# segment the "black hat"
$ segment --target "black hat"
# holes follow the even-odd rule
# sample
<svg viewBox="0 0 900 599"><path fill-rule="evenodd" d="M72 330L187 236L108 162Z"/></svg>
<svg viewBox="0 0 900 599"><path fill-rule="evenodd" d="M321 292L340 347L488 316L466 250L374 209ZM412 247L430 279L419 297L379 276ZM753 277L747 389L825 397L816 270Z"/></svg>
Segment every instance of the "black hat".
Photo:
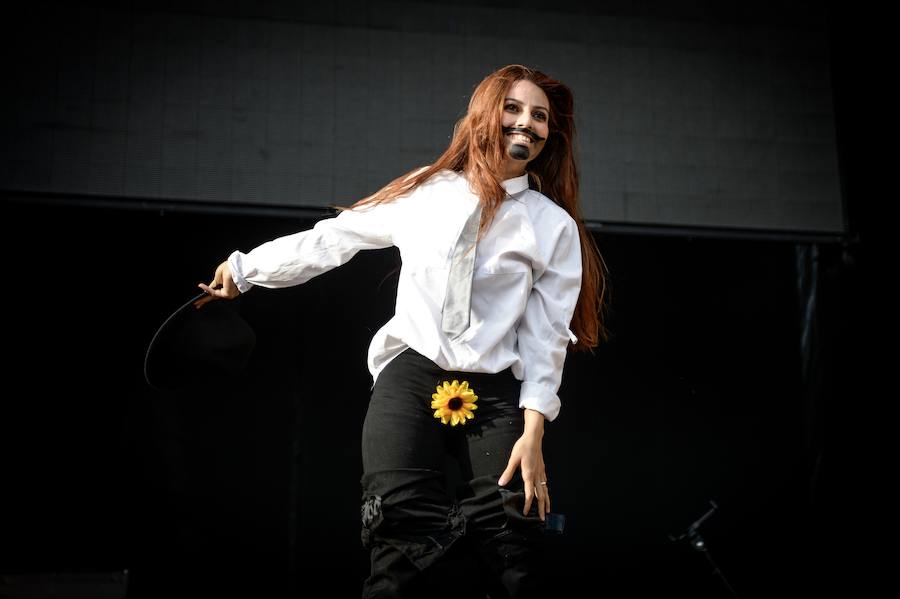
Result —
<svg viewBox="0 0 900 599"><path fill-rule="evenodd" d="M198 309L192 304L208 294L204 292L193 298L172 314L157 331L148 348L144 364L145 380L156 389L166 391L177 390L197 383L216 384L216 377L232 376L240 372L246 365L255 345L257 335L237 311L237 300L213 300Z"/></svg>

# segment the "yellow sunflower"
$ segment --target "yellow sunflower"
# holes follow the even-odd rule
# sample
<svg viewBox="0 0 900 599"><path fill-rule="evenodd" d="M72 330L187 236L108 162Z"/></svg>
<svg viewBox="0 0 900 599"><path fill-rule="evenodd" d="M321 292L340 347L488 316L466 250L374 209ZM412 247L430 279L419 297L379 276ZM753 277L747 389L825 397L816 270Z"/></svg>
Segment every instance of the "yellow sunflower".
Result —
<svg viewBox="0 0 900 599"><path fill-rule="evenodd" d="M455 379L452 384L446 381L436 387L437 392L432 395L431 408L435 408L434 417L440 418L442 423L454 426L458 424L465 424L466 420L474 417L472 411L478 408L475 403L478 399L473 390L469 388L467 381L459 382Z"/></svg>

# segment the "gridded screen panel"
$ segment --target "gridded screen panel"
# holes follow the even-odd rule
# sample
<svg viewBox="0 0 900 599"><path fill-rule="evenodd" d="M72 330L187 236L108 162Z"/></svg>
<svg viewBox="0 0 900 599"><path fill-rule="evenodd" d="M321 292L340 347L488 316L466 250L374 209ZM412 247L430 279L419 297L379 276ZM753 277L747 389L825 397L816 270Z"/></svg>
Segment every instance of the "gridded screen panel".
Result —
<svg viewBox="0 0 900 599"><path fill-rule="evenodd" d="M445 147L475 85L494 68L511 63L529 64L569 84L575 91L584 216L598 222L730 227L773 230L840 232L844 228L824 27L795 27L635 17L490 6L392 2L346 2L324 17L311 8L282 8L288 15L179 13L136 7L133 12L80 7L21 17L15 55L7 57L11 83L3 100L0 188L114 197L313 207L353 203L401 174L435 159ZM514 31L497 23L523 22Z"/></svg>

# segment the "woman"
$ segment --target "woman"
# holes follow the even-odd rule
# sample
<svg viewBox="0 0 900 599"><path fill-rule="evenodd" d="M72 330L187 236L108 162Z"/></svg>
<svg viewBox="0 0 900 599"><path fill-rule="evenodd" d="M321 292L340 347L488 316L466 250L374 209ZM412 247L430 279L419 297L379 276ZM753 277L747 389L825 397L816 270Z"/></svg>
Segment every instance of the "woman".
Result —
<svg viewBox="0 0 900 599"><path fill-rule="evenodd" d="M371 552L372 571L364 586L363 597L434 595L433 573L458 557L474 558L479 574L463 570L440 582L481 579L493 596L525 597L539 593L541 539L551 501L542 447L545 420L555 420L561 408L558 393L567 348L585 351L606 335L600 319L605 287L603 262L580 217L577 202L579 180L575 161L573 98L568 86L521 65L508 65L489 75L475 89L466 115L457 122L449 148L433 164L396 179L375 194L304 231L268 242L247 253L236 251L216 269L211 285L198 285L210 295L196 303L235 297L257 285L273 288L296 285L348 261L358 250L398 246L402 260L395 315L374 335L367 360L374 383L363 430L362 541ZM447 466L455 462L461 482L448 488Z"/></svg>

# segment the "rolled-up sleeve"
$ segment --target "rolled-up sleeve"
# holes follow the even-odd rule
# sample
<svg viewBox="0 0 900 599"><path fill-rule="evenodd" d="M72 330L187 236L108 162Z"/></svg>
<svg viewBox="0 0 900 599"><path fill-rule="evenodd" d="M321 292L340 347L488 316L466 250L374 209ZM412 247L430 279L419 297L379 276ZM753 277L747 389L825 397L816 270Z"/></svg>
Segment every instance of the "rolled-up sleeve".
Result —
<svg viewBox="0 0 900 599"><path fill-rule="evenodd" d="M517 341L524 372L521 388L519 407L537 410L552 422L558 415L561 405L558 395L568 343L577 339L569 328L581 289L582 271L580 240L577 225L574 220L570 219L558 225L551 252L545 270L536 277L517 331Z"/></svg>
<svg viewBox="0 0 900 599"><path fill-rule="evenodd" d="M228 263L238 289L244 294L254 286L277 288L298 285L347 262L360 250L385 248L393 245L393 227L397 225L401 199L390 202L343 211L335 217L327 218L317 222L313 228L266 242L247 253L236 250L228 258Z"/></svg>

